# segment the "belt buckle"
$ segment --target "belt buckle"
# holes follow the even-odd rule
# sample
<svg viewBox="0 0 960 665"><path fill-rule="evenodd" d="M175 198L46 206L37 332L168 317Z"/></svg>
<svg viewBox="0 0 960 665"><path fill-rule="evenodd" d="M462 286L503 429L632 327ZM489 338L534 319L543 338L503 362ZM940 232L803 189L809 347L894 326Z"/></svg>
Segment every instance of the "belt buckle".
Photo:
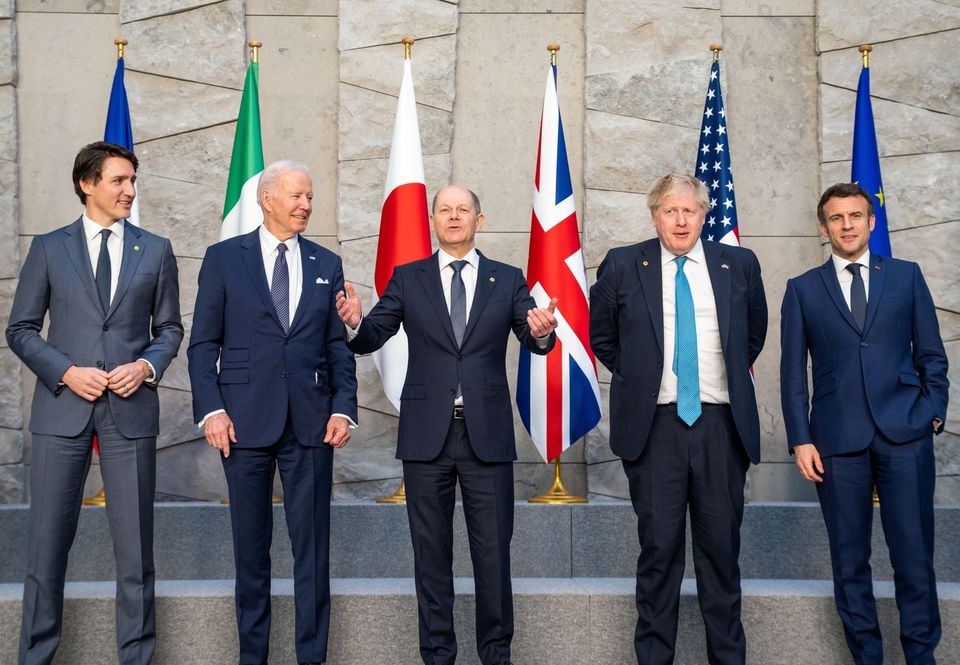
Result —
<svg viewBox="0 0 960 665"><path fill-rule="evenodd" d="M464 409L463 405L454 405L453 410L453 420L464 420Z"/></svg>

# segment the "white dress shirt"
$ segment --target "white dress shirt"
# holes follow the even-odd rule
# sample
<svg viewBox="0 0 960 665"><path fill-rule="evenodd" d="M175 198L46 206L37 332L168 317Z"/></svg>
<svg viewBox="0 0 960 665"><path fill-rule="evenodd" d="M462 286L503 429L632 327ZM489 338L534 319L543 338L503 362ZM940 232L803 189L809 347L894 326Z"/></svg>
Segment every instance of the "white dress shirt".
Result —
<svg viewBox="0 0 960 665"><path fill-rule="evenodd" d="M289 281L289 311L287 321L288 327L292 324L302 292L302 265L300 257L299 235L295 235L283 242L287 246L286 259ZM269 291L272 287L272 282L276 260L280 256L277 248L281 241L272 234L261 224L259 231L260 248Z"/></svg>
<svg viewBox="0 0 960 665"><path fill-rule="evenodd" d="M701 402L722 404L729 403L729 393L720 337L715 298L702 244L702 240L698 240L695 246L685 255L688 259L683 270L690 287L694 304L697 339L698 368ZM676 322L675 283L677 271L676 256L661 244L662 295L664 336L664 362L657 404L667 404L677 401L677 378L673 370Z"/></svg>
<svg viewBox="0 0 960 665"><path fill-rule="evenodd" d="M856 261L850 261L834 254L832 256L833 263L844 299L848 308L850 308L850 296L853 277L852 273L845 268L853 263L861 264L860 274L863 280L866 300L869 303L870 263L870 252L868 248Z"/></svg>

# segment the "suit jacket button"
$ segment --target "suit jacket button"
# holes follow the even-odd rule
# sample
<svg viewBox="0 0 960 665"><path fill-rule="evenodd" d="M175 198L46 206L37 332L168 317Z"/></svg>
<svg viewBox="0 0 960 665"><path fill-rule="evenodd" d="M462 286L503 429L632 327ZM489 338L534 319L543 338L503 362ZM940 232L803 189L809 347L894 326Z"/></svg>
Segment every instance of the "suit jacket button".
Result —
<svg viewBox="0 0 960 665"><path fill-rule="evenodd" d="M458 360L463 360L463 355L458 355Z"/></svg>
<svg viewBox="0 0 960 665"><path fill-rule="evenodd" d="M860 345L863 348L867 348L869 345L869 343L863 342L861 342Z"/></svg>
<svg viewBox="0 0 960 665"><path fill-rule="evenodd" d="M281 371L280 374L280 378L286 378L287 376L287 372L285 371Z"/></svg>
<svg viewBox="0 0 960 665"><path fill-rule="evenodd" d="M653 398L657 398L658 396L658 391L652 391L650 395Z"/></svg>
<svg viewBox="0 0 960 665"><path fill-rule="evenodd" d="M449 392L449 393L452 397L456 397L456 392L454 389L450 389Z"/></svg>
<svg viewBox="0 0 960 665"><path fill-rule="evenodd" d="M105 332L109 330L109 326L107 325L103 325L102 328L103 331Z"/></svg>
<svg viewBox="0 0 960 665"><path fill-rule="evenodd" d="M96 363L96 367L99 368L103 368L103 361L97 361Z"/></svg>

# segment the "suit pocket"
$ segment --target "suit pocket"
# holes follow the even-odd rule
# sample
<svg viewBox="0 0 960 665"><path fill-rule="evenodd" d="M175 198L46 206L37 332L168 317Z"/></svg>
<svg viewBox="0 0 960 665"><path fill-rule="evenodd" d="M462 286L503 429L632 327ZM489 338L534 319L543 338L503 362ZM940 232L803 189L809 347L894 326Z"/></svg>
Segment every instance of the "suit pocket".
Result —
<svg viewBox="0 0 960 665"><path fill-rule="evenodd" d="M249 382L249 371L245 368L221 368L218 377L218 384L245 384Z"/></svg>
<svg viewBox="0 0 960 665"><path fill-rule="evenodd" d="M918 388L923 388L919 377L917 374L909 372L900 372L899 377L900 383Z"/></svg>

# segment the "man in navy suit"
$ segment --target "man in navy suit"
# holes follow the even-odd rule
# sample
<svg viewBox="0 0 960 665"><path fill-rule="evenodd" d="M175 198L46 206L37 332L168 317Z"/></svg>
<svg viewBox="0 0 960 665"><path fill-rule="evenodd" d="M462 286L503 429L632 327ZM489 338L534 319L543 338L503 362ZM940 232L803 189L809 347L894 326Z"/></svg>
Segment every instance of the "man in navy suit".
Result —
<svg viewBox="0 0 960 665"><path fill-rule="evenodd" d="M932 435L943 430L948 398L947 360L932 299L917 263L873 255L867 247L875 223L872 196L855 184L842 183L826 189L817 208L821 234L829 240L833 254L825 264L788 281L781 311L781 397L789 449L803 478L815 482L829 539L837 609L844 625L846 641L856 663L867 665L883 663L883 650L869 564L873 513L872 492L876 486L884 531L894 571L896 601L900 610L901 644L909 665L932 664L941 631L933 558L935 465ZM813 396L809 392L807 373L808 357L812 360Z"/></svg>
<svg viewBox="0 0 960 665"><path fill-rule="evenodd" d="M450 665L456 661L457 645L453 625L452 526L457 480L461 490L475 578L477 650L483 665L509 664L513 624L510 554L514 507L513 462L516 458L512 404L506 375L505 356L510 330L531 351L545 355L555 344L554 300L547 309L537 309L520 269L491 260L475 249L475 236L485 222L477 195L462 186L447 186L435 195L431 215L440 250L431 256L396 268L378 304L365 317L351 284L337 299L338 312L348 328L349 347L361 354L377 350L403 325L409 344L409 365L401 396L397 457L403 461L408 515L414 552L421 656L425 665Z"/></svg>
<svg viewBox="0 0 960 665"><path fill-rule="evenodd" d="M30 528L19 655L19 665L51 664L60 641L67 559L77 528L84 484L91 462L91 438L96 435L117 573L116 623L118 658L121 665L146 665L152 658L156 641L154 600L153 513L159 409L157 385L182 342L177 264L169 241L126 222L133 202L138 159L132 152L114 144L95 142L78 151L73 170L74 189L84 206L83 216L71 224L35 238L22 268L6 332L9 347L37 377L30 427L32 433ZM45 340L41 335L45 316L50 316Z"/></svg>
<svg viewBox="0 0 960 665"><path fill-rule="evenodd" d="M746 649L741 617L739 554L745 475L750 462L760 462L760 439L756 397L750 369L764 345L768 312L758 262L749 249L699 240L709 199L705 185L692 176L671 173L656 182L647 199L658 238L608 251L591 292L590 338L595 355L612 373L610 403L610 446L621 457L637 518L641 550L637 567L635 652L640 665L665 665L673 662L677 628L680 589L684 570L686 512L689 504L697 586L710 664L744 664Z"/></svg>
<svg viewBox="0 0 960 665"><path fill-rule="evenodd" d="M302 664L323 662L326 658L330 610L329 569L329 516L334 448L345 446L357 417L355 365L353 354L345 345L343 327L336 313L334 296L344 285L340 257L303 237L312 209L312 182L305 166L294 162L276 162L265 168L258 183L258 198L265 220L255 231L209 246L202 264L188 355L195 419L202 424L207 442L221 452L229 492L236 570L236 599L241 665L264 665L268 662L270 623L270 555L273 510L271 501L274 473L278 467L284 490L284 508L294 556L295 636L297 660Z"/></svg>

